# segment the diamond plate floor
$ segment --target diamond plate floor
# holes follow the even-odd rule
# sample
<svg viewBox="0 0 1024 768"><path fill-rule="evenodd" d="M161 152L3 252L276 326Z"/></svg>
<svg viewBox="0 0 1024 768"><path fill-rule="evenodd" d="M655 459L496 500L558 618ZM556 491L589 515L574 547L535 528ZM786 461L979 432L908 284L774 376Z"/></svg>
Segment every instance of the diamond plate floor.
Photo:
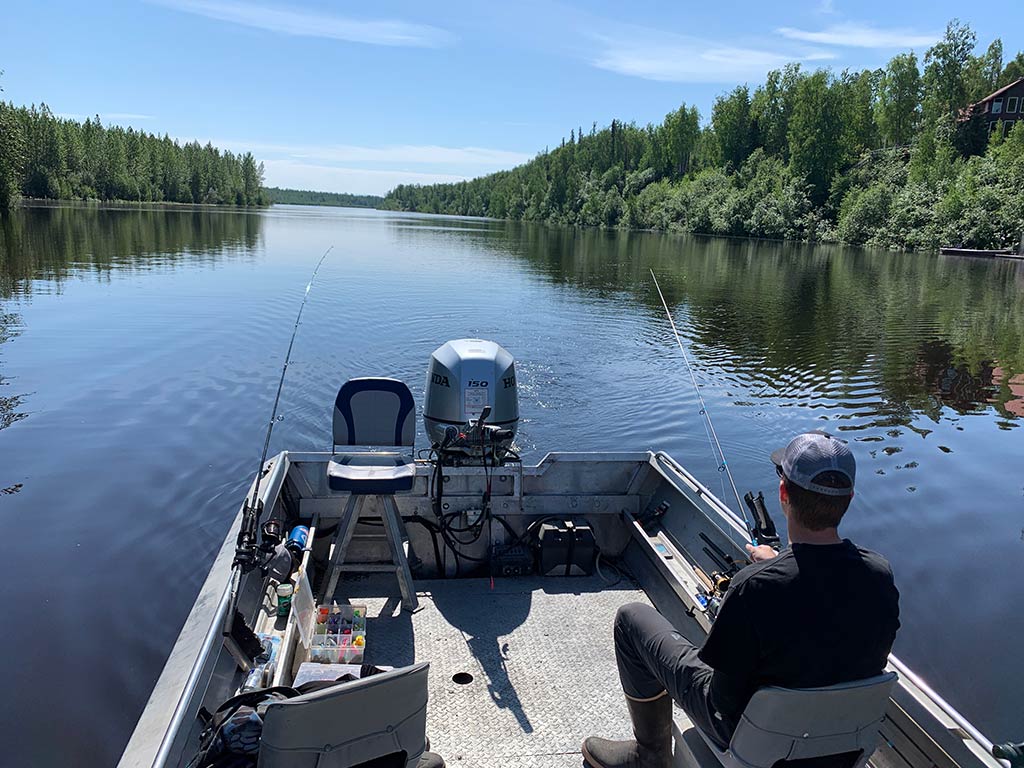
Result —
<svg viewBox="0 0 1024 768"><path fill-rule="evenodd" d="M413 616L400 611L394 577L348 577L339 584L338 597L368 604L367 662L397 666L425 660L431 662L428 731L433 750L441 754L450 766L474 766L556 768L581 765L580 742L593 733L610 738L632 737L626 708L617 677L612 644L612 622L617 607L629 601L648 602L644 593L627 579L611 588L597 577L497 579L492 590L489 579L416 581L422 609ZM453 677L462 672L473 676L468 685L454 682Z"/></svg>

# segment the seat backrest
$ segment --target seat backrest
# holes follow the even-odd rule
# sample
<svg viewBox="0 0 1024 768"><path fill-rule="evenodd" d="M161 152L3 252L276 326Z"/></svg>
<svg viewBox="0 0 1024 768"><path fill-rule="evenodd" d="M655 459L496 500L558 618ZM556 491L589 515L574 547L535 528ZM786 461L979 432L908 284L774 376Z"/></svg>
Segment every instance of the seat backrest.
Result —
<svg viewBox="0 0 1024 768"><path fill-rule="evenodd" d="M762 688L755 692L742 715L728 749L741 764L755 768L769 768L781 759L798 760L860 751L864 757L853 765L862 765L877 747L879 725L884 716L897 675L891 671L875 677L819 688L806 689Z"/></svg>
<svg viewBox="0 0 1024 768"><path fill-rule="evenodd" d="M344 383L337 394L333 415L333 445L338 446L413 446L415 437L415 405L413 397L407 385L399 380L388 378L365 377L351 379Z"/></svg>
<svg viewBox="0 0 1024 768"><path fill-rule="evenodd" d="M425 749L428 663L423 662L271 704L266 710L257 768L349 768L385 756L405 752L407 766L415 766Z"/></svg>

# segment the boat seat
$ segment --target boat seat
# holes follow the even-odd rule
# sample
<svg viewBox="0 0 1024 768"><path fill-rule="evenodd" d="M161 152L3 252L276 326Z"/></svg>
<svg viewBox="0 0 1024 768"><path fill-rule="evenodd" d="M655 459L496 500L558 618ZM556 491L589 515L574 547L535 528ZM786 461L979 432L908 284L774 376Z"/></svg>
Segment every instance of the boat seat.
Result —
<svg viewBox="0 0 1024 768"><path fill-rule="evenodd" d="M893 671L871 678L819 688L789 689L778 687L762 687L752 696L726 749L721 749L712 738L698 728L698 732L725 768L780 768L787 765L862 768L874 752L879 740L879 731L897 676Z"/></svg>
<svg viewBox="0 0 1024 768"><path fill-rule="evenodd" d="M368 763L394 765L415 768L426 747L426 716L429 663L424 662L371 676L270 704L266 709L258 759L258 768L350 768Z"/></svg>
<svg viewBox="0 0 1024 768"><path fill-rule="evenodd" d="M351 493L368 495L391 494L412 489L416 474L415 463L410 459L399 454L371 452L358 454L345 454L332 456L328 464L328 476L329 488L333 491L346 491Z"/></svg>
<svg viewBox="0 0 1024 768"><path fill-rule="evenodd" d="M342 385L336 397L333 414L333 447L327 470L328 487L333 492L347 492L348 496L332 545L323 602L332 600L342 570L373 571L382 567L374 563L346 563L346 555L366 499L374 496L378 499L384 531L391 555L391 566L398 578L404 608L412 612L419 608L408 561L408 536L394 497L395 493L413 490L417 470L412 454L415 436L415 404L408 386L399 380L388 378L366 377L350 379ZM339 445L349 449L339 453Z"/></svg>
<svg viewBox="0 0 1024 768"><path fill-rule="evenodd" d="M415 435L415 406L412 394L406 384L396 379L372 377L351 379L343 384L336 397L333 418L333 455L328 464L328 486L333 491L370 495L389 494L412 489L415 477L415 466L412 456L400 452L352 451L337 453L338 446L355 447L413 447Z"/></svg>

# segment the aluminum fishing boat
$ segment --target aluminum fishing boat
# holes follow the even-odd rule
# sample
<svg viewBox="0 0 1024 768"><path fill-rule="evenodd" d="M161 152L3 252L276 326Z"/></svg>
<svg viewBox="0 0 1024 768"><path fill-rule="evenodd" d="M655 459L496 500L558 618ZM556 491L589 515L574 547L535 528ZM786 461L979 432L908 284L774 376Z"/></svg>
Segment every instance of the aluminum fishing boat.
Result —
<svg viewBox="0 0 1024 768"><path fill-rule="evenodd" d="M212 712L241 690L294 685L300 680L333 678L347 661L391 670L272 704L264 711L259 766L415 765L427 744L451 766L579 766L581 741L590 734L630 739L631 730L613 659L612 622L618 606L634 600L652 604L695 644L703 642L732 575L748 562L743 545L753 536L772 537L768 520L747 523L666 453L549 453L535 465L525 465L513 451L518 409L513 359L500 346L479 340L462 340L443 345L431 359L422 411L429 447L412 456L417 410L407 387L392 379L352 379L342 387L334 407L334 449L321 453L282 452L263 462L189 615L120 761L121 768L195 765ZM996 768L990 742L904 664L892 656L886 674L859 687L757 693L728 751L714 748L676 708L674 760L678 766L815 765L787 761L854 749L849 765ZM282 560L282 539L298 526L292 563ZM245 651L255 633L272 659Z"/></svg>

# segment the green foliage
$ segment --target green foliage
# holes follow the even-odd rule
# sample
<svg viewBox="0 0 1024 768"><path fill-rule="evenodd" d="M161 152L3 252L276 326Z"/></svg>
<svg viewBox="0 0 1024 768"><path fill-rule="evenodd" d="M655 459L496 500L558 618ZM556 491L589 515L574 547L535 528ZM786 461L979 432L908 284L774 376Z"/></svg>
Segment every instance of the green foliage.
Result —
<svg viewBox="0 0 1024 768"><path fill-rule="evenodd" d="M788 64L783 70L774 70L768 73L765 84L756 88L750 107L751 117L757 128L758 133L757 140L767 153L788 159L788 130L797 85L802 78L799 64Z"/></svg>
<svg viewBox="0 0 1024 768"><path fill-rule="evenodd" d="M1017 54L1015 58L1006 64L997 82L997 87L1001 88L1024 77L1024 51Z"/></svg>
<svg viewBox="0 0 1024 768"><path fill-rule="evenodd" d="M6 102L0 102L0 211L9 207L18 199L20 192L19 180L22 176L25 159L25 145L21 123L14 112Z"/></svg>
<svg viewBox="0 0 1024 768"><path fill-rule="evenodd" d="M968 75L976 42L976 35L969 27L960 23L957 18L948 23L944 38L928 50L925 55L924 85L926 94L924 105L926 119L933 119L955 113L968 105Z"/></svg>
<svg viewBox="0 0 1024 768"><path fill-rule="evenodd" d="M712 129L717 140L720 162L738 169L753 149L756 138L754 127L751 120L751 105L748 87L739 86L726 96L719 96L714 102L711 121Z"/></svg>
<svg viewBox="0 0 1024 768"><path fill-rule="evenodd" d="M971 57L968 62L965 76L969 102L977 102L997 90L1003 69L1003 48L1002 41L997 38L989 46L984 55L977 57Z"/></svg>
<svg viewBox="0 0 1024 768"><path fill-rule="evenodd" d="M1009 136L990 141L984 117L963 109L971 97L1024 75L1024 53L1002 67L1002 44L996 40L981 56L974 56L975 33L954 19L942 40L926 52L924 76L912 51L895 56L883 70L803 73L796 63L768 73L765 83L752 90L742 85L716 99L709 124L701 130L697 109L684 105L667 115L662 124L642 127L614 120L605 130L571 131L569 140L520 167L465 182L424 186L400 185L385 197L384 208L544 221L562 224L808 240L837 240L896 249L931 249L950 244L984 248L1016 246L1024 220L1024 121L1019 121Z"/></svg>
<svg viewBox="0 0 1024 768"><path fill-rule="evenodd" d="M18 107L0 101L0 210L7 208L21 196L48 199L87 199L222 204L243 206L267 204L262 187L263 168L250 153L238 155L194 142L183 145L164 137L117 126L104 127L98 117L80 122L56 117L47 106Z"/></svg>
<svg viewBox="0 0 1024 768"><path fill-rule="evenodd" d="M799 82L796 90L793 113L790 122L788 135L792 170L806 179L811 188L813 198L819 202L825 199L833 177L845 160L843 111L838 89L831 86L831 79L827 71L819 71Z"/></svg>
<svg viewBox="0 0 1024 768"><path fill-rule="evenodd" d="M331 206L365 208L379 208L383 206L384 198L376 195L360 195L280 188L274 187L265 187L264 191L270 203Z"/></svg>
<svg viewBox="0 0 1024 768"><path fill-rule="evenodd" d="M878 99L875 115L884 146L904 145L910 142L919 125L922 87L916 56L911 52L895 56L883 71L879 84Z"/></svg>

